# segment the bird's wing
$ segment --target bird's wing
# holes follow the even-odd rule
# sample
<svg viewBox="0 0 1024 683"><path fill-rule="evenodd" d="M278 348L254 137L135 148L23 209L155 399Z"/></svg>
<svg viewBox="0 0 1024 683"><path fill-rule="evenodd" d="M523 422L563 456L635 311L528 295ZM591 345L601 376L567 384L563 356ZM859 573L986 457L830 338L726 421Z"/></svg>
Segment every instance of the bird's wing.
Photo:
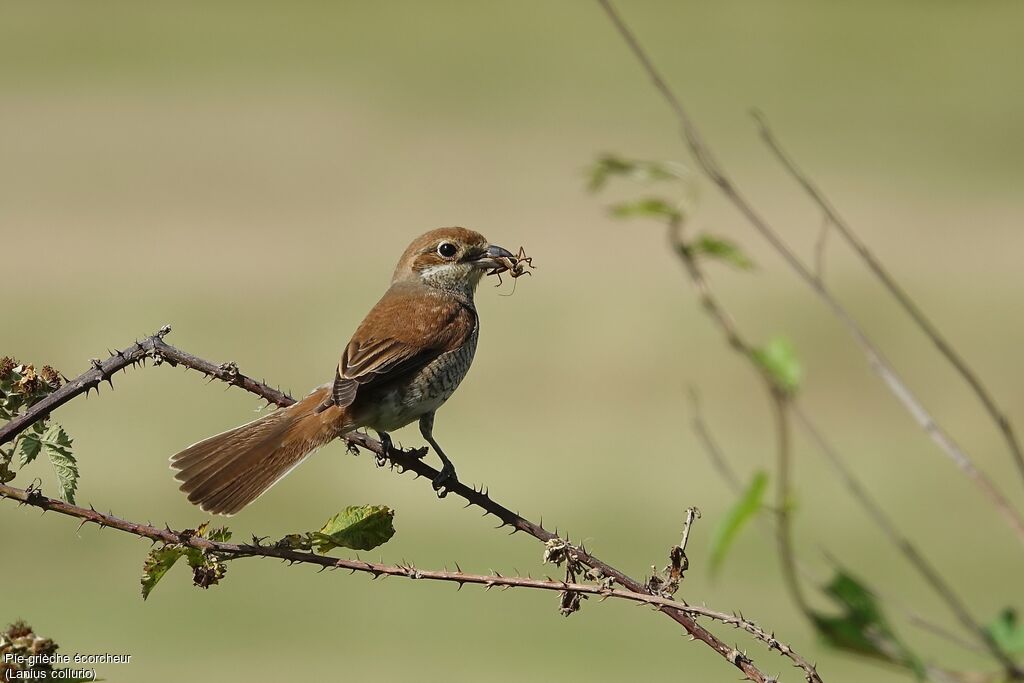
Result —
<svg viewBox="0 0 1024 683"><path fill-rule="evenodd" d="M342 354L332 391L333 404L344 407L354 402L359 386L382 383L423 367L443 353L459 348L471 335L476 324L476 316L472 309L452 297L425 288L396 285L392 287L364 319Z"/></svg>

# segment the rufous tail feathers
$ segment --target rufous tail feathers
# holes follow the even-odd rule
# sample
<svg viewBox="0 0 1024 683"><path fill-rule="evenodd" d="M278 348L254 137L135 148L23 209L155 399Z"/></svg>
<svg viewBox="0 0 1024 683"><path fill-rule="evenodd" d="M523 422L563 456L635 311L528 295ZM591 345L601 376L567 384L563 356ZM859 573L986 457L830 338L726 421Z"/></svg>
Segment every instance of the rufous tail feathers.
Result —
<svg viewBox="0 0 1024 683"><path fill-rule="evenodd" d="M175 478L182 482L180 488L192 503L209 513L228 515L235 514L273 486L316 449L344 433L347 428L344 409L333 407L318 412L317 408L329 394L330 386L319 388L294 405L276 410L251 422L193 444L170 458L171 467L176 471Z"/></svg>

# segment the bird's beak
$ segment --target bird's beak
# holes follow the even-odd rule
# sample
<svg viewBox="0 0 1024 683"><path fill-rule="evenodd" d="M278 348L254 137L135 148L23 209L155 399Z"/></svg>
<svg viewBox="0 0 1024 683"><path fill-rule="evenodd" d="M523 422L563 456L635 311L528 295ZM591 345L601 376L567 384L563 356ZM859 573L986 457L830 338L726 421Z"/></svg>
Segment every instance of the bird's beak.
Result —
<svg viewBox="0 0 1024 683"><path fill-rule="evenodd" d="M484 251L477 257L471 260L472 264L477 267L486 270L494 268L502 268L507 267L507 263L502 262L506 259L515 259L515 255L502 247L495 245L488 245Z"/></svg>

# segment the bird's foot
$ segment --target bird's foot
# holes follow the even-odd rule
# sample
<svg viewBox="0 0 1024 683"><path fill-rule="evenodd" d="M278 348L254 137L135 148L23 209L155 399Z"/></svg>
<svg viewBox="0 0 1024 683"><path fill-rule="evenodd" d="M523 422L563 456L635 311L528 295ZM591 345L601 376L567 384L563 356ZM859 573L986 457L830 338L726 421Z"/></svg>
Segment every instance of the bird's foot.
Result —
<svg viewBox="0 0 1024 683"><path fill-rule="evenodd" d="M387 464L388 456L394 448L393 442L390 436L387 432L377 431L378 437L383 447L382 453L375 453L375 459L377 467L383 467Z"/></svg>
<svg viewBox="0 0 1024 683"><path fill-rule="evenodd" d="M438 497L442 498L446 497L448 493L454 485L458 483L456 472L453 466L450 462L445 462L440 472L432 481L432 486Z"/></svg>

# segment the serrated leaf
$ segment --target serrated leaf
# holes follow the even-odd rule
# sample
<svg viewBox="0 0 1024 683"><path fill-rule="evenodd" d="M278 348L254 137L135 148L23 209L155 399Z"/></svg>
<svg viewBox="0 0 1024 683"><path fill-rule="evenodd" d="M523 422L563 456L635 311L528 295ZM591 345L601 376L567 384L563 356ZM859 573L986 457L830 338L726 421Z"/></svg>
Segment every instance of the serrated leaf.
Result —
<svg viewBox="0 0 1024 683"><path fill-rule="evenodd" d="M812 620L824 641L832 647L893 663L908 668L920 679L924 678L925 670L921 660L898 639L885 617L882 609L873 593L851 575L840 569L822 590L842 608L842 615L834 616L812 613Z"/></svg>
<svg viewBox="0 0 1024 683"><path fill-rule="evenodd" d="M606 154L598 158L587 171L588 181L588 190L597 191L603 188L612 177L629 177L640 182L647 182L679 178L678 174L670 170L667 165L652 161L632 160L610 154Z"/></svg>
<svg viewBox="0 0 1024 683"><path fill-rule="evenodd" d="M674 221L682 220L683 216L681 211L665 199L654 197L650 197L642 199L618 203L611 206L610 211L612 215L618 218L649 217L658 218Z"/></svg>
<svg viewBox="0 0 1024 683"><path fill-rule="evenodd" d="M985 628L1002 650L1012 654L1024 654L1024 625L1019 620L1017 611L1011 607L1007 607L990 623Z"/></svg>
<svg viewBox="0 0 1024 683"><path fill-rule="evenodd" d="M318 533L313 534L316 550L321 553L325 553L336 547L343 547L355 550L370 550L387 542L396 533L393 524L394 511L386 506L351 506L329 519Z"/></svg>
<svg viewBox="0 0 1024 683"><path fill-rule="evenodd" d="M47 429L41 438L42 449L47 455L58 479L60 496L65 501L73 504L79 476L77 462L71 452L72 441L60 425L56 424Z"/></svg>
<svg viewBox="0 0 1024 683"><path fill-rule="evenodd" d="M794 395L799 388L802 377L802 369L793 347L787 339L780 337L775 337L765 347L753 350L753 356L755 360L770 376L777 387L787 395Z"/></svg>
<svg viewBox="0 0 1024 683"><path fill-rule="evenodd" d="M24 433L18 441L18 451L20 455L20 467L23 467L32 462L40 452L42 447L42 443L38 434L34 433Z"/></svg>
<svg viewBox="0 0 1024 683"><path fill-rule="evenodd" d="M736 243L726 239L706 234L700 234L687 248L694 254L712 258L726 262L744 270L752 269L754 265Z"/></svg>
<svg viewBox="0 0 1024 683"><path fill-rule="evenodd" d="M153 548L148 554L144 563L143 572L141 580L143 600L146 600L155 586L166 573L180 558L186 554L186 549L177 545L165 545L159 548Z"/></svg>
<svg viewBox="0 0 1024 683"><path fill-rule="evenodd" d="M712 537L709 561L709 568L712 575L717 574L726 555L733 542L743 527L760 509L769 478L765 472L757 472L740 498L719 522Z"/></svg>

